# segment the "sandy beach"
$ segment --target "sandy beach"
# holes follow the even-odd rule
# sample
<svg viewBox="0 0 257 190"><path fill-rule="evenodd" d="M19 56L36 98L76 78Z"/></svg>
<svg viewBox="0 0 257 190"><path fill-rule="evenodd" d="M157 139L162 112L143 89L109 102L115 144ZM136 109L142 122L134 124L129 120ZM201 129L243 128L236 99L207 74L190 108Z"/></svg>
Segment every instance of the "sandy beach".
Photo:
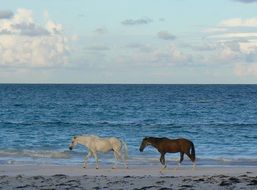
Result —
<svg viewBox="0 0 257 190"><path fill-rule="evenodd" d="M109 166L104 166L97 170L91 167L84 169L80 166L68 166L46 165L41 165L37 166L33 165L2 165L0 168L0 189L208 189L257 189L257 167L223 167L205 166L198 167L194 170L188 166L183 166L176 170L171 167L161 173L158 166L148 166L132 166L128 169L119 168L111 170Z"/></svg>

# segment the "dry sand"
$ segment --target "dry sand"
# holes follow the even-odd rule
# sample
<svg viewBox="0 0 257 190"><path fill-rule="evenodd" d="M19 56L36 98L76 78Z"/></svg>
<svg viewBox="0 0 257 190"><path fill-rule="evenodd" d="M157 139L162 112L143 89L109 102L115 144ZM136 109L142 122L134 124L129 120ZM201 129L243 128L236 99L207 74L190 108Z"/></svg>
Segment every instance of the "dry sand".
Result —
<svg viewBox="0 0 257 190"><path fill-rule="evenodd" d="M0 189L164 189L218 189L257 189L257 167L198 167L194 170L189 166L181 167L177 170L170 168L161 173L158 166L132 166L128 169L119 168L117 169L111 169L107 166L101 168L97 170L93 168L84 169L80 166L61 166L41 165L37 166L29 165L0 165Z"/></svg>

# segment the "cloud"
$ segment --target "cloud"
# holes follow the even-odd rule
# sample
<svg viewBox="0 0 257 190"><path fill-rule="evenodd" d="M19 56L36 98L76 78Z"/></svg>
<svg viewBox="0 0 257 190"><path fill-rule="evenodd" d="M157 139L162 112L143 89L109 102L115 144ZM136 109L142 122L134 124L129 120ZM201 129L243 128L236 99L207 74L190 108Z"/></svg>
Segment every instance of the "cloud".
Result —
<svg viewBox="0 0 257 190"><path fill-rule="evenodd" d="M99 35L103 35L109 32L108 31L105 27L99 27L101 28L98 28L92 32L95 32L93 33Z"/></svg>
<svg viewBox="0 0 257 190"><path fill-rule="evenodd" d="M159 18L159 19L160 22L164 22L165 20L165 18Z"/></svg>
<svg viewBox="0 0 257 190"><path fill-rule="evenodd" d="M125 47L132 50L135 49L138 51L143 52L151 52L153 51L153 47L152 47L149 45L137 43L129 43L131 44L127 44Z"/></svg>
<svg viewBox="0 0 257 190"><path fill-rule="evenodd" d="M106 51L111 49L107 46L101 45L94 45L92 46L86 47L85 50L94 51Z"/></svg>
<svg viewBox="0 0 257 190"><path fill-rule="evenodd" d="M129 63L134 63L139 64L156 66L181 65L189 64L191 61L191 56L184 53L175 46L173 45L171 46L161 47L155 48L157 47L149 47L149 51L140 51L132 52L132 55L128 56L127 61Z"/></svg>
<svg viewBox="0 0 257 190"><path fill-rule="evenodd" d="M125 25L143 25L148 24L152 22L153 22L152 19L145 17L147 18L133 19L129 19L122 21L122 24Z"/></svg>
<svg viewBox="0 0 257 190"><path fill-rule="evenodd" d="M207 35L206 37L208 40L216 49L212 58L211 59L224 63L234 64L249 64L257 61L257 31L256 33L257 25L257 18L250 18L246 19L236 18L231 19L223 20L214 28L219 28L219 30L206 30ZM251 72L245 72L250 73Z"/></svg>
<svg viewBox="0 0 257 190"><path fill-rule="evenodd" d="M223 64L230 65L235 75L243 77L244 76L257 76L257 31L256 33L257 25L257 18L253 18L243 19L239 18L235 18L224 20L220 22L215 26L204 31L206 35L205 38L208 46L214 47L214 49L205 54L202 54L202 59L198 59L203 63L208 64L214 64L218 63Z"/></svg>
<svg viewBox="0 0 257 190"><path fill-rule="evenodd" d="M226 28L222 27L212 27L214 28L210 28L204 29L204 32L209 33L223 32L226 32L228 30Z"/></svg>
<svg viewBox="0 0 257 190"><path fill-rule="evenodd" d="M257 63L255 64L246 65L244 64L240 64L236 65L234 71L236 75L241 77L248 76L257 76Z"/></svg>
<svg viewBox="0 0 257 190"><path fill-rule="evenodd" d="M234 65L239 63L242 64L251 64L255 62L257 63L257 40L255 39L249 40L245 40L235 39L224 41L217 39L216 39L211 42L208 42L215 48L207 54L202 55L206 57L206 59L202 59L210 63L210 61L214 63L229 64Z"/></svg>
<svg viewBox="0 0 257 190"><path fill-rule="evenodd" d="M45 37L33 38L26 36L22 36L8 35L6 36L0 36L0 46L2 47L0 53L0 65L4 66L13 67L52 67L63 64L67 63L67 58L68 48L65 43L65 39L61 36L51 36Z"/></svg>
<svg viewBox="0 0 257 190"><path fill-rule="evenodd" d="M48 35L51 33L48 30L40 26L35 25L37 24L31 23L17 23L19 24L14 24L12 25L12 29L9 30L9 34L16 34L31 36L35 36Z"/></svg>
<svg viewBox="0 0 257 190"><path fill-rule="evenodd" d="M125 46L127 48L136 49L140 48L145 47L143 44L137 43L130 43Z"/></svg>
<svg viewBox="0 0 257 190"><path fill-rule="evenodd" d="M257 0L233 0L236 1L244 3L252 3L257 2Z"/></svg>
<svg viewBox="0 0 257 190"><path fill-rule="evenodd" d="M209 36L216 38L224 38L222 39L229 38L247 38L256 37L257 35L256 28L257 30L257 17L253 17L253 18L244 19L238 18L227 19L220 22L215 27L207 28L204 31L204 33L208 33Z"/></svg>
<svg viewBox="0 0 257 190"><path fill-rule="evenodd" d="M185 54L179 50L174 46L170 46L168 47L163 49L159 49L153 53L153 61L157 63L170 64L174 65L179 64L188 64L190 61L190 57Z"/></svg>
<svg viewBox="0 0 257 190"><path fill-rule="evenodd" d="M253 18L242 20L244 19L238 18L235 18L231 19L225 20L221 22L220 22L219 26L222 27L257 27L257 18Z"/></svg>
<svg viewBox="0 0 257 190"><path fill-rule="evenodd" d="M47 21L46 26L42 26L36 23L33 18L32 11L25 9L18 9L16 13L13 17L12 19L4 20L3 19L0 23L0 34L20 35L31 36L40 36L45 35L56 34L62 31L62 26L50 20Z"/></svg>
<svg viewBox="0 0 257 190"><path fill-rule="evenodd" d="M28 68L37 67L43 68L46 67L54 67L58 65L63 65L68 63L69 45L70 39L63 34L63 29L61 24L58 24L48 18L45 25L40 25L35 21L31 10L25 9L18 9L15 13L12 18L8 19L0 20L0 66L19 68L20 67L30 67Z"/></svg>
<svg viewBox="0 0 257 190"><path fill-rule="evenodd" d="M0 19L9 19L13 17L13 12L8 10L3 10L1 11L0 9Z"/></svg>
<svg viewBox="0 0 257 190"><path fill-rule="evenodd" d="M165 40L175 40L176 38L177 37L173 35L166 31L160 31L160 33L159 31L157 35L158 37L159 38Z"/></svg>
<svg viewBox="0 0 257 190"><path fill-rule="evenodd" d="M54 34L58 34L62 32L63 30L62 25L60 24L55 23L54 21L48 20L48 22L46 24L46 28L49 33Z"/></svg>
<svg viewBox="0 0 257 190"><path fill-rule="evenodd" d="M201 51L199 52L207 51L211 51L216 50L216 45L211 43L202 41L200 44L191 44L187 43L182 45L183 47L190 48L195 51Z"/></svg>

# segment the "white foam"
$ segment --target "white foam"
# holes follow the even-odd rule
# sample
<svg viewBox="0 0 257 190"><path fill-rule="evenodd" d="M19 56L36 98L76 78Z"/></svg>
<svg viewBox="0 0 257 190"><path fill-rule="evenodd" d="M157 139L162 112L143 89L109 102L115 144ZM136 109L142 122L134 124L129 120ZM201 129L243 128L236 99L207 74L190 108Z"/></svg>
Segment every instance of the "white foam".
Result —
<svg viewBox="0 0 257 190"><path fill-rule="evenodd" d="M43 151L25 150L3 150L1 151L0 152L0 157L24 157L41 158L70 158L70 154L66 152L48 151Z"/></svg>

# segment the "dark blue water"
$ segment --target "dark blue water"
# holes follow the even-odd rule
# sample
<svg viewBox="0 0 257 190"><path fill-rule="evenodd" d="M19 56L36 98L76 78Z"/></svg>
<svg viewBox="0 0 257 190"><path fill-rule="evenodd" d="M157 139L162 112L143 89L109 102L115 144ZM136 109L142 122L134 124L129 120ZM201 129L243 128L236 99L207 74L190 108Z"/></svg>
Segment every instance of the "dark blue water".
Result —
<svg viewBox="0 0 257 190"><path fill-rule="evenodd" d="M182 137L191 139L195 144L199 164L236 164L257 165L257 85L72 85L27 85L1 84L0 89L0 163L58 163L62 164L81 163L86 150L82 146L78 146L74 151L70 152L68 146L73 135L86 134L93 134L103 136L117 136L128 143L130 162L146 164L150 162L158 164L159 154L153 148L147 148L142 154L137 150L144 136L154 136L175 138ZM105 155L101 155L102 162L109 162L112 158L112 153ZM168 155L168 160L174 161L178 159L178 154Z"/></svg>

